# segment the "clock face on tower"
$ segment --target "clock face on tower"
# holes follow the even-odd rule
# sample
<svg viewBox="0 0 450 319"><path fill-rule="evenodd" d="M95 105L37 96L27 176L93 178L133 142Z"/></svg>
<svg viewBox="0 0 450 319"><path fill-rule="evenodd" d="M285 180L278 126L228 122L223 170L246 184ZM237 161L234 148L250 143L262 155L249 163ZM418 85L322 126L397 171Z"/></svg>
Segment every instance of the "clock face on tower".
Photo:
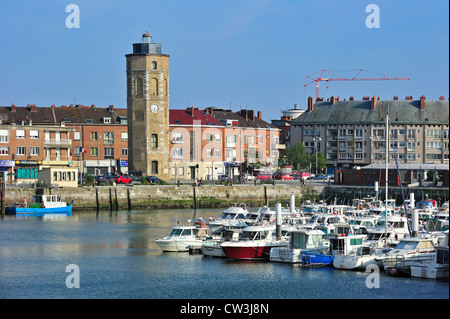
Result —
<svg viewBox="0 0 450 319"><path fill-rule="evenodd" d="M155 113L158 112L159 108L160 107L156 104L152 104L154 105L151 105L151 112Z"/></svg>

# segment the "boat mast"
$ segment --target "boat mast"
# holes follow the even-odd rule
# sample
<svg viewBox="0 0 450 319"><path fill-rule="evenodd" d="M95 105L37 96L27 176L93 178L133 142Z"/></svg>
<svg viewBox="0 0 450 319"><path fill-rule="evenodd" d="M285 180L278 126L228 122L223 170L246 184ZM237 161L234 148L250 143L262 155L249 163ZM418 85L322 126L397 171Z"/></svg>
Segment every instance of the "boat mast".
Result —
<svg viewBox="0 0 450 319"><path fill-rule="evenodd" d="M386 143L385 174L385 248L387 245L387 219L388 199L388 177L389 149L389 115L387 112L386 117L386 129L385 127L386 135Z"/></svg>

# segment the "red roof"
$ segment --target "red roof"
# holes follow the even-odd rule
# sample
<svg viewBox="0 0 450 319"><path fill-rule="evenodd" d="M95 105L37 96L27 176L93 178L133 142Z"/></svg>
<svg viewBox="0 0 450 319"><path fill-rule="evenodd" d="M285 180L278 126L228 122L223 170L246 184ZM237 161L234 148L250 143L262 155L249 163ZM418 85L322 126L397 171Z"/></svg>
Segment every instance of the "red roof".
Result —
<svg viewBox="0 0 450 319"><path fill-rule="evenodd" d="M198 124L202 125L223 126L223 124L205 111L201 111L197 109L188 108L183 110L177 109L169 109L169 123L172 125L198 125ZM194 121L200 121L200 123L194 123Z"/></svg>

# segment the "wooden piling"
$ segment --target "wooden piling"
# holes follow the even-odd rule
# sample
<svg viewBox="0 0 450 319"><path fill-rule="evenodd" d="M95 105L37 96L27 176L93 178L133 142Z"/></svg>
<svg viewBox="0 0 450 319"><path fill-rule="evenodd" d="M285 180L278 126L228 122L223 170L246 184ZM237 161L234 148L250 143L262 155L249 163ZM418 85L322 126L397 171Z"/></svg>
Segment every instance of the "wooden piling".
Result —
<svg viewBox="0 0 450 319"><path fill-rule="evenodd" d="M99 199L98 192L98 188L96 188L96 203L97 213L100 209L99 206Z"/></svg>
<svg viewBox="0 0 450 319"><path fill-rule="evenodd" d="M193 186L193 195L194 209L197 209L197 205L196 190L196 186Z"/></svg>
<svg viewBox="0 0 450 319"><path fill-rule="evenodd" d="M131 210L131 203L130 192L130 188L127 188L127 196L128 210Z"/></svg>

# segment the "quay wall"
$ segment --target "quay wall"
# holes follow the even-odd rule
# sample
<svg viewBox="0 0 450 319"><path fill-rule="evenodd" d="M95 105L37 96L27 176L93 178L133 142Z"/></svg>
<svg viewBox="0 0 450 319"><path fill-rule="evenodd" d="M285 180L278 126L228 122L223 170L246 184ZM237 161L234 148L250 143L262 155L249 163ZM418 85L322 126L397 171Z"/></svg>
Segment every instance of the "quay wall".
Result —
<svg viewBox="0 0 450 319"><path fill-rule="evenodd" d="M296 206L308 200L315 201L321 199L328 203L332 202L348 204L354 198L360 198L376 195L373 187L361 187L326 185L303 186L284 184L274 185L259 185L255 186L243 185L226 186L222 185L208 185L196 187L191 186L159 185L143 186L139 185L131 186L112 186L65 188L56 189L40 188L31 189L7 188L5 194L5 200L6 204L20 203L23 197L27 198L28 203L32 202L32 196L36 194L58 194L68 203L73 202L73 211L110 210L146 209L155 208L201 208L224 207L237 203L245 203L255 207L261 206L267 203L272 206L277 200L288 207L291 194L295 194ZM428 198L436 199L441 198L442 202L449 199L449 188L424 188L404 189L406 198L409 198L409 193L414 192L416 201ZM397 200L398 205L403 202L401 190L399 187L389 188L389 197ZM379 198L384 199L384 189L380 189Z"/></svg>

